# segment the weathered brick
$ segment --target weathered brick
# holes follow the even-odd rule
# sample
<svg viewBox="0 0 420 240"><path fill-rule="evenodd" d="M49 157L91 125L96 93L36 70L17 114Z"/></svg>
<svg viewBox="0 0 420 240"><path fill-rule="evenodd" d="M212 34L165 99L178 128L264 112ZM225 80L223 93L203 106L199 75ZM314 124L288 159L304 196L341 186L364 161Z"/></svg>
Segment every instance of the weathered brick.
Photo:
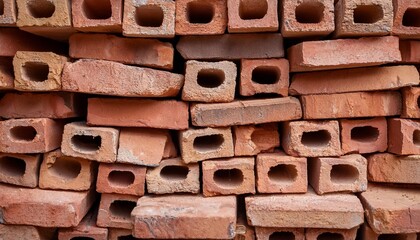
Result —
<svg viewBox="0 0 420 240"><path fill-rule="evenodd" d="M370 228L369 224L365 222L362 226L362 230L361 233L362 239L376 240L387 239L395 239L414 240L418 239L418 234L414 233L404 233L384 234L380 234L376 233Z"/></svg>
<svg viewBox="0 0 420 240"><path fill-rule="evenodd" d="M0 26L4 27L5 26L16 26L17 15L16 2L15 0L3 0L2 3L2 8L0 18ZM27 229L29 230L27 231L33 231L31 230Z"/></svg>
<svg viewBox="0 0 420 240"><path fill-rule="evenodd" d="M130 229L111 228L108 228L108 240L118 240L131 239L133 240L138 239L132 236L132 230Z"/></svg>
<svg viewBox="0 0 420 240"><path fill-rule="evenodd" d="M401 90L402 96L402 110L401 117L406 118L420 118L420 98L419 100L420 94L420 88L416 87L406 87L408 88L404 88Z"/></svg>
<svg viewBox="0 0 420 240"><path fill-rule="evenodd" d="M38 186L39 168L41 161L41 155L38 154L34 155L12 154L0 153L0 182L12 184L20 186L29 187L34 188Z"/></svg>
<svg viewBox="0 0 420 240"><path fill-rule="evenodd" d="M66 240L83 239L100 240L107 239L108 233L108 229L106 228L98 227L96 224L96 220L97 212L91 210L83 219L78 226L71 228L63 228L59 229L58 234L58 240Z"/></svg>
<svg viewBox="0 0 420 240"><path fill-rule="evenodd" d="M14 76L13 63L13 59L9 57L0 57L0 90L6 90L13 89L14 87Z"/></svg>
<svg viewBox="0 0 420 240"><path fill-rule="evenodd" d="M275 148L280 146L280 138L278 130L278 125L275 123L270 123L268 124L255 125L237 126L233 126L235 156L247 156L256 155L261 152L273 152Z"/></svg>
<svg viewBox="0 0 420 240"><path fill-rule="evenodd" d="M420 120L401 119L397 118L388 119L388 151L392 153L403 155L416 154L420 154Z"/></svg>
<svg viewBox="0 0 420 240"><path fill-rule="evenodd" d="M288 240L288 239L301 240L305 240L305 229L301 228L302 229L284 228L278 228L272 227L274 228L264 227L257 227L255 228L256 232L256 238L259 240L283 239Z"/></svg>
<svg viewBox="0 0 420 240"><path fill-rule="evenodd" d="M416 41L412 40L410 41L406 40L408 41L400 41L400 49L402 57L402 62L407 63L420 63L420 41Z"/></svg>
<svg viewBox="0 0 420 240"><path fill-rule="evenodd" d="M255 231L254 227L248 225L247 222L246 214L244 210L244 205L242 200L239 200L239 203L237 215L237 220L234 240L255 240Z"/></svg>
<svg viewBox="0 0 420 240"><path fill-rule="evenodd" d="M126 229L133 229L133 224L131 220L131 212L136 206L137 201L139 197L133 196L113 194L102 194L100 203L99 208L97 220L97 225L103 227L121 228Z"/></svg>
<svg viewBox="0 0 420 240"><path fill-rule="evenodd" d="M88 32L114 32L118 33L122 31L122 20L123 16L122 9L123 5L122 0L72 0L71 3L72 19L73 27L79 31Z"/></svg>
<svg viewBox="0 0 420 240"><path fill-rule="evenodd" d="M20 239L43 240L49 240L53 238L55 234L55 228L38 228L33 226L15 225L8 225L0 224L0 239L8 240L16 239Z"/></svg>
<svg viewBox="0 0 420 240"><path fill-rule="evenodd" d="M420 0L393 0L394 14L394 18L392 34L397 36L403 39L408 38L412 38L416 39L420 37L420 21L418 17L420 13Z"/></svg>
<svg viewBox="0 0 420 240"><path fill-rule="evenodd" d="M350 240L354 240L356 239L357 231L359 227L354 227L356 228L348 229L307 229L305 230L305 234L306 240L310 240L329 239L333 239Z"/></svg>

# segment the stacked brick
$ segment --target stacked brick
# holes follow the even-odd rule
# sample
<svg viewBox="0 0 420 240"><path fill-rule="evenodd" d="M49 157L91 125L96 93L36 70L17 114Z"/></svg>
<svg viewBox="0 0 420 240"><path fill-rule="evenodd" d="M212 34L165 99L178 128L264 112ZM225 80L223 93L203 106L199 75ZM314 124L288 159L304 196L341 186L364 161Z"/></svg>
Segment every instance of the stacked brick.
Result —
<svg viewBox="0 0 420 240"><path fill-rule="evenodd" d="M339 240L420 239L420 0L414 0L116 0L0 0L0 239L70 240L81 239L254 239Z"/></svg>

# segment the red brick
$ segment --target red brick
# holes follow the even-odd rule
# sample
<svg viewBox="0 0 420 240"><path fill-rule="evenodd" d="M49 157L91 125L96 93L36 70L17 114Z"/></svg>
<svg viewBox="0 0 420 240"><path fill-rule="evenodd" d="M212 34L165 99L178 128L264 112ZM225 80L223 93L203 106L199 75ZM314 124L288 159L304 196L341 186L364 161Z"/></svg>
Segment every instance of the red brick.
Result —
<svg viewBox="0 0 420 240"><path fill-rule="evenodd" d="M2 3L2 13L0 16L0 26L4 27L5 26L16 26L17 15L16 2L15 0L3 0Z"/></svg>
<svg viewBox="0 0 420 240"><path fill-rule="evenodd" d="M191 60L186 62L185 84L182 93L182 98L184 101L207 102L230 102L234 100L236 83L237 71L235 63L226 61L218 62L200 62Z"/></svg>
<svg viewBox="0 0 420 240"><path fill-rule="evenodd" d="M256 59L279 58L284 57L283 40L281 34L226 34L214 36L182 36L176 47L184 59L189 60L193 59L198 60L227 60L252 59ZM207 46L204 49L203 46Z"/></svg>
<svg viewBox="0 0 420 240"><path fill-rule="evenodd" d="M19 188L6 185L0 184L0 206L2 209L2 222L6 224L12 224L29 225L45 227L68 227L77 226L94 202L96 197L94 190L79 192L48 190L25 188Z"/></svg>
<svg viewBox="0 0 420 240"><path fill-rule="evenodd" d="M372 117L389 116L400 115L402 110L401 95L398 91L385 91L381 92L359 92L324 95L312 95L302 96L301 99L303 110L303 119L320 119L343 118ZM321 108L318 106L324 106Z"/></svg>
<svg viewBox="0 0 420 240"><path fill-rule="evenodd" d="M251 96L256 94L265 93L273 93L278 94L282 96L288 96L289 78L289 64L287 59L265 59L261 60L253 59L242 59L241 62L241 67L240 80L239 91L242 96Z"/></svg>
<svg viewBox="0 0 420 240"><path fill-rule="evenodd" d="M178 95L184 82L184 77L181 75L159 70L130 66L115 62L100 60L80 60L73 63L67 63L64 68L62 77L63 91L78 92L107 95L134 97L173 97ZM100 71L95 70L100 69Z"/></svg>
<svg viewBox="0 0 420 240"><path fill-rule="evenodd" d="M176 0L176 22L175 27L176 35L215 35L224 34L226 29L228 19L227 12L227 0L215 0L211 1L197 0Z"/></svg>
<svg viewBox="0 0 420 240"><path fill-rule="evenodd" d="M325 36L333 32L335 27L334 20L334 0L305 1L283 0L281 8L282 12L281 32L284 37L297 37L320 36Z"/></svg>
<svg viewBox="0 0 420 240"><path fill-rule="evenodd" d="M403 88L401 92L402 94L402 100L403 98L402 105L403 103L401 117L406 118L420 118L420 98L419 100L420 94L420 88L416 87L406 87L408 88Z"/></svg>
<svg viewBox="0 0 420 240"><path fill-rule="evenodd" d="M108 240L118 240L131 239L133 240L138 239L132 236L132 230L130 229L125 229L109 228L108 231Z"/></svg>
<svg viewBox="0 0 420 240"><path fill-rule="evenodd" d="M73 34L69 40L70 46L69 53L72 58L90 58L94 59L115 61L124 63L170 70L173 68L174 49L170 43L166 43L153 39L129 38L123 38L112 35L100 34Z"/></svg>
<svg viewBox="0 0 420 240"><path fill-rule="evenodd" d="M56 150L45 154L44 153L44 158L40 167L39 182L39 187L43 189L57 189L61 190L84 191L90 189L96 180L97 164L94 162L86 159L64 156L60 150Z"/></svg>
<svg viewBox="0 0 420 240"><path fill-rule="evenodd" d="M145 189L146 168L134 165L122 164L110 164L100 163L98 171L98 176L96 184L96 188L97 192L104 193L108 193L127 194L131 195L140 196L144 195Z"/></svg>
<svg viewBox="0 0 420 240"><path fill-rule="evenodd" d="M296 121L284 123L282 135L282 147L287 154L294 156L314 157L323 156L339 156L342 154L341 150L339 126L338 121L330 120L332 121Z"/></svg>
<svg viewBox="0 0 420 240"><path fill-rule="evenodd" d="M340 119L341 138L341 142L342 150L343 154L350 153L359 153L361 154L377 152L385 152L388 146L387 127L387 122L385 118L371 118L373 119L341 120Z"/></svg>
<svg viewBox="0 0 420 240"><path fill-rule="evenodd" d="M13 65L12 63L13 59L9 57L0 57L0 90L6 90L13 89L14 87L14 76Z"/></svg>
<svg viewBox="0 0 420 240"><path fill-rule="evenodd" d="M255 194L255 176L254 169L255 161L254 157L236 157L233 158L209 160L202 162L202 170L203 192L204 196L229 195L233 194L237 195L250 193Z"/></svg>
<svg viewBox="0 0 420 240"><path fill-rule="evenodd" d="M277 123L270 123L268 124L257 125L237 126L233 126L234 138L234 142L235 156L247 156L256 155L261 152L273 152L275 148L280 146L280 140Z"/></svg>
<svg viewBox="0 0 420 240"><path fill-rule="evenodd" d="M133 236L140 238L161 239L169 238L194 239L231 239L235 236L236 222L236 198L232 196L223 196L207 198L197 195L193 196L185 195L170 195L171 196L148 197L150 196L140 198L135 209L132 211L132 218L134 223Z"/></svg>
<svg viewBox="0 0 420 240"><path fill-rule="evenodd" d="M51 52L32 52L18 51L14 57L13 62L15 77L14 85L15 89L22 91L57 91L61 90L61 76L64 65L68 59L64 57Z"/></svg>
<svg viewBox="0 0 420 240"><path fill-rule="evenodd" d="M275 228L261 227L257 227L255 228L256 232L256 236L258 240L265 240L280 239L291 240L289 239L298 240L305 240L305 231L302 227L302 229L282 228Z"/></svg>
<svg viewBox="0 0 420 240"><path fill-rule="evenodd" d="M397 183L420 184L420 173L419 169L420 163L420 157L416 155L406 156L402 156L386 153L381 153L368 156L368 180L374 182Z"/></svg>
<svg viewBox="0 0 420 240"><path fill-rule="evenodd" d="M360 194L360 198L365 209L366 218L373 231L379 234L408 233L419 232L420 228L420 212L419 208L420 196L420 188L407 188L387 187L378 185L370 184L366 192Z"/></svg>
<svg viewBox="0 0 420 240"><path fill-rule="evenodd" d="M33 155L11 154L4 153L0 153L0 182L12 184L20 186L29 187L34 188L38 186L39 168L41 161L41 157L39 154Z"/></svg>
<svg viewBox="0 0 420 240"><path fill-rule="evenodd" d="M362 205L357 197L349 194L337 193L320 196L314 193L311 188L306 194L293 194L249 196L245 198L248 221L252 226L265 227L288 228L321 228L350 229L359 225L364 222L363 213L363 209Z"/></svg>
<svg viewBox="0 0 420 240"><path fill-rule="evenodd" d="M289 60L291 68L291 72L299 72L334 69L349 68L368 66L373 66L400 61L401 61L401 54L399 50L399 41L398 37L392 36L387 36L385 37L377 37L354 39L345 39L314 41L308 41L295 45L288 49ZM340 51L339 55L335 54Z"/></svg>
<svg viewBox="0 0 420 240"><path fill-rule="evenodd" d="M122 195L112 194L102 194L100 203L99 208L97 220L97 225L103 227L121 228L126 229L133 229L133 224L131 220L131 212L136 206L137 201L139 197L133 196Z"/></svg>
<svg viewBox="0 0 420 240"><path fill-rule="evenodd" d="M275 153L267 153L259 154L256 159L257 189L258 193L306 193L308 184L307 173L307 158L300 158L289 156L280 151Z"/></svg>
<svg viewBox="0 0 420 240"><path fill-rule="evenodd" d="M242 204L243 206L239 206L238 212L236 228L235 233L235 240L255 240L255 232L254 227L249 226L247 223L246 214L244 210L244 205L241 202L240 205ZM238 200L241 201L243 200Z"/></svg>
<svg viewBox="0 0 420 240"><path fill-rule="evenodd" d="M277 11L278 9L277 0L260 0L256 1L248 0L227 0L228 12L228 31L231 33L256 32L275 32L279 29L278 17L279 15Z"/></svg>
<svg viewBox="0 0 420 240"><path fill-rule="evenodd" d="M357 239L356 238L358 227L354 227L356 228L348 229L307 229L305 230L305 234L306 240L330 239L353 240Z"/></svg>
<svg viewBox="0 0 420 240"><path fill-rule="evenodd" d="M412 40L413 41L400 41L400 49L402 57L402 62L407 63L420 63L420 41L416 41Z"/></svg>
<svg viewBox="0 0 420 240"><path fill-rule="evenodd" d="M8 240L8 239L12 240L13 239L20 239L43 240L49 240L53 238L55 233L55 229L54 228L48 229L50 228L38 228L33 226L13 225L6 225L0 224L0 239Z"/></svg>
<svg viewBox="0 0 420 240"><path fill-rule="evenodd" d="M356 154L352 154L336 158L316 158L308 160L308 176L309 182L317 194L322 194L334 192L362 192L367 190L367 160L362 155Z"/></svg>
<svg viewBox="0 0 420 240"><path fill-rule="evenodd" d="M58 240L70 240L79 239L102 240L107 239L108 233L108 228L103 228L96 226L96 211L91 211L85 216L78 226L71 228L65 228L59 229L58 234Z"/></svg>
<svg viewBox="0 0 420 240"><path fill-rule="evenodd" d="M100 162L115 162L116 160L117 151L119 134L119 130L113 128L99 127L89 127L83 122L75 122L67 124L64 128L63 137L61 148L64 155L83 158Z"/></svg>
<svg viewBox="0 0 420 240"><path fill-rule="evenodd" d="M392 153L403 155L414 154L420 154L420 121L418 120L401 119L397 118L388 119L388 151Z"/></svg>
<svg viewBox="0 0 420 240"><path fill-rule="evenodd" d="M89 125L115 126L128 127L141 127L158 128L180 130L188 128L189 115L188 111L189 107L188 103L172 100L163 100L139 99L134 99L90 98L88 101L88 110L87 121ZM120 120L124 118L124 122Z"/></svg>
<svg viewBox="0 0 420 240"><path fill-rule="evenodd" d="M229 103L203 104L195 104L191 106L191 112L192 124L195 126L204 126L213 127L238 125L259 124L272 122L287 121L302 118L302 112L300 103L298 99L291 97L286 97L284 98L263 99L249 100L242 100Z"/></svg>
<svg viewBox="0 0 420 240"><path fill-rule="evenodd" d="M315 72L294 74L292 80L289 91L291 95L329 94L334 93L341 93L363 91L370 91L396 89L406 86L414 85L418 85L420 78L417 69L413 66L388 66L384 67L374 67L347 69Z"/></svg>
<svg viewBox="0 0 420 240"><path fill-rule="evenodd" d="M160 194L179 193L183 192L188 193L194 193L196 194L200 192L200 172L199 165L196 163L185 164L180 158L176 158L172 159L167 159L162 161L158 167L154 168L148 168L146 178L147 186L147 190L149 194Z"/></svg>
<svg viewBox="0 0 420 240"><path fill-rule="evenodd" d="M420 38L420 21L418 17L420 13L420 0L393 0L394 12L394 19L392 33L394 35L398 35L401 39L410 38Z"/></svg>
<svg viewBox="0 0 420 240"><path fill-rule="evenodd" d="M72 19L73 27L79 31L88 32L114 32L118 33L122 31L122 21L123 15L122 10L123 5L122 0L106 0L108 1L100 0L72 0L71 3Z"/></svg>
<svg viewBox="0 0 420 240"><path fill-rule="evenodd" d="M361 0L339 0L335 5L336 21L337 25L334 34L337 37L346 37L369 36L378 36L389 35L392 29L393 17L393 9L392 0L367 0L369 1Z"/></svg>
<svg viewBox="0 0 420 240"><path fill-rule="evenodd" d="M362 225L362 229L361 233L362 239L376 240L385 239L393 239L410 240L414 240L418 239L418 234L414 233L410 233L404 234L404 233L384 234L378 234L373 231L368 224L369 223L364 223L364 225Z"/></svg>
<svg viewBox="0 0 420 240"><path fill-rule="evenodd" d="M44 153L55 149L59 147L61 143L63 128L62 122L57 121L45 118L34 118L32 119L12 119L0 122L0 152L15 153Z"/></svg>

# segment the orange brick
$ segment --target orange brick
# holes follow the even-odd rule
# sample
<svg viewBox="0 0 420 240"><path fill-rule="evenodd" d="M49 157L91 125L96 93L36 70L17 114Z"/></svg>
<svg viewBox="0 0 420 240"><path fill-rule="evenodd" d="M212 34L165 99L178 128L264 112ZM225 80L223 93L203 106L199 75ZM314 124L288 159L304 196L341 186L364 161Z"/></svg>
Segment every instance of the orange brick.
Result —
<svg viewBox="0 0 420 240"><path fill-rule="evenodd" d="M91 210L83 219L78 226L71 228L63 228L59 229L58 234L58 240L72 240L76 239L85 238L94 240L98 240L107 239L108 233L108 228L103 228L96 226L96 218L97 212Z"/></svg>
<svg viewBox="0 0 420 240"><path fill-rule="evenodd" d="M401 90L402 96L403 102L402 100L403 107L401 115L401 117L406 118L420 118L420 98L419 100L420 94L420 88L416 87L406 87L408 88L404 88Z"/></svg>
<svg viewBox="0 0 420 240"><path fill-rule="evenodd" d="M0 153L0 182L12 184L20 186L29 187L34 188L38 186L39 168L41 161L41 155L38 154L34 155L12 154Z"/></svg>
<svg viewBox="0 0 420 240"><path fill-rule="evenodd" d="M259 227L255 228L256 232L256 236L258 240L265 240L280 239L284 239L305 240L305 230L303 229L281 228Z"/></svg>
<svg viewBox="0 0 420 240"><path fill-rule="evenodd" d="M134 240L137 239L132 236L132 230L130 229L109 228L108 228L108 240L117 240L132 239Z"/></svg>
<svg viewBox="0 0 420 240"><path fill-rule="evenodd" d="M13 225L8 225L0 224L0 238L5 240L10 239L21 239L42 240L49 240L53 238L55 234L55 229L38 228L33 226Z"/></svg>
<svg viewBox="0 0 420 240"><path fill-rule="evenodd" d="M414 154L420 154L420 121L418 120L402 119L396 118L388 119L388 151L392 153L403 155Z"/></svg>
<svg viewBox="0 0 420 240"><path fill-rule="evenodd" d="M133 196L122 195L112 194L102 194L100 203L99 208L97 220L97 225L103 227L121 228L126 229L133 229L133 224L131 220L131 212L136 206L137 201L139 197Z"/></svg>
<svg viewBox="0 0 420 240"><path fill-rule="evenodd" d="M256 125L236 126L233 127L235 156L247 156L256 155L261 152L273 152L275 148L280 146L280 139L277 124L273 123Z"/></svg>
<svg viewBox="0 0 420 240"><path fill-rule="evenodd" d="M411 240L417 240L419 235L415 233L410 233L404 234L404 233L384 234L378 234L373 231L368 224L368 223L365 222L363 226L362 224L362 229L361 233L362 239L376 240L387 239L398 239Z"/></svg>
<svg viewBox="0 0 420 240"><path fill-rule="evenodd" d="M329 239L333 239L350 240L354 240L356 239L357 231L359 227L354 227L356 228L348 229L307 229L305 230L305 234L306 240L310 240Z"/></svg>
<svg viewBox="0 0 420 240"><path fill-rule="evenodd" d="M393 0L394 12L394 19L392 33L394 35L398 35L401 39L410 38L420 38L420 21L418 17L420 13L420 0Z"/></svg>
<svg viewBox="0 0 420 240"><path fill-rule="evenodd" d="M0 26L4 27L5 26L16 26L17 14L16 1L14 0L3 0L2 3L2 11L0 17Z"/></svg>
<svg viewBox="0 0 420 240"><path fill-rule="evenodd" d="M14 78L13 63L12 65L13 59L9 57L0 57L0 90L4 90L13 89L14 87Z"/></svg>
<svg viewBox="0 0 420 240"><path fill-rule="evenodd" d="M416 41L412 40L413 41L400 41L400 49L402 57L402 62L407 63L420 63L420 41Z"/></svg>

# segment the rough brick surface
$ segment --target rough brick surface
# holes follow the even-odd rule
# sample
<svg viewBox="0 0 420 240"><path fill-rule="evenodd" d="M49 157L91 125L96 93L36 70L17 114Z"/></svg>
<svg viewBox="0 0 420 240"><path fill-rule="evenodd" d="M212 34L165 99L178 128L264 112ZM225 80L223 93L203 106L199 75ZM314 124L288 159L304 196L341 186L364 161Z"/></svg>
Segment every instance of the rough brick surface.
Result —
<svg viewBox="0 0 420 240"><path fill-rule="evenodd" d="M42 157L38 154L34 155L12 154L0 153L0 182L12 184L20 186L29 187L34 188L38 186L39 169L41 162Z"/></svg>
<svg viewBox="0 0 420 240"><path fill-rule="evenodd" d="M402 119L396 118L388 119L388 151L392 153L404 155L413 154L420 154L420 121L418 120Z"/></svg>
<svg viewBox="0 0 420 240"><path fill-rule="evenodd" d="M73 27L80 31L91 32L121 32L123 14L121 10L123 6L122 0L111 0L107 1L95 0L72 0L71 3L72 19Z"/></svg>
<svg viewBox="0 0 420 240"><path fill-rule="evenodd" d="M259 240L269 240L278 238L281 239L305 240L305 230L301 228L301 229L295 228L297 229L289 228L281 228L259 227L255 227L256 233L256 238Z"/></svg>
<svg viewBox="0 0 420 240"><path fill-rule="evenodd" d="M125 229L113 228L109 228L108 233L108 240L114 240L131 239L137 239L132 236L132 230L130 229Z"/></svg>
<svg viewBox="0 0 420 240"><path fill-rule="evenodd" d="M412 38L416 39L420 37L420 23L418 18L420 6L420 0L393 0L394 12L394 19L392 33L394 35L399 35L397 36L403 39L406 38Z"/></svg>
<svg viewBox="0 0 420 240"><path fill-rule="evenodd" d="M13 225L8 225L0 224L0 239L22 239L43 240L49 240L53 238L55 233L55 229L54 228L50 229L46 228L38 228L33 226Z"/></svg>
<svg viewBox="0 0 420 240"><path fill-rule="evenodd" d="M418 234L414 233L404 233L384 234L379 234L374 232L370 227L368 223L364 223L362 226L362 230L361 233L362 239L377 240L379 240L385 238L412 240L414 240L418 239Z"/></svg>
<svg viewBox="0 0 420 240"><path fill-rule="evenodd" d="M401 115L401 117L406 118L420 118L420 106L419 102L420 92L420 88L416 87L406 87L408 88L404 88L401 90L402 96L403 101L402 102L403 107Z"/></svg>
<svg viewBox="0 0 420 240"><path fill-rule="evenodd" d="M97 221L97 225L103 227L109 227L116 228L131 229L133 228L133 224L131 220L131 212L136 206L137 201L139 197L133 196L113 194L101 194L101 201L99 207Z"/></svg>
<svg viewBox="0 0 420 240"><path fill-rule="evenodd" d="M58 240L70 240L84 238L96 240L107 239L108 233L108 228L97 227L96 222L97 211L93 211L91 210L83 219L78 226L71 228L65 228L59 229L58 234Z"/></svg>
<svg viewBox="0 0 420 240"><path fill-rule="evenodd" d="M412 40L413 41L400 41L400 49L402 57L402 62L407 63L420 63L420 41L416 41Z"/></svg>
<svg viewBox="0 0 420 240"><path fill-rule="evenodd" d="M0 26L16 26L17 15L16 2L15 0L3 0L2 3L2 13L0 16ZM32 230L27 230L30 231Z"/></svg>
<svg viewBox="0 0 420 240"><path fill-rule="evenodd" d="M9 57L0 57L0 90L4 90L13 89L14 87L14 76L13 63L13 59Z"/></svg>
<svg viewBox="0 0 420 240"><path fill-rule="evenodd" d="M354 227L356 228L348 229L307 229L305 230L305 234L306 240L317 240L326 238L333 239L351 240L355 240L356 238L358 227Z"/></svg>
<svg viewBox="0 0 420 240"><path fill-rule="evenodd" d="M268 124L255 125L237 126L233 127L235 156L246 156L255 155L261 152L272 152L275 148L280 146L280 138L278 130L278 125L275 123L270 123Z"/></svg>

